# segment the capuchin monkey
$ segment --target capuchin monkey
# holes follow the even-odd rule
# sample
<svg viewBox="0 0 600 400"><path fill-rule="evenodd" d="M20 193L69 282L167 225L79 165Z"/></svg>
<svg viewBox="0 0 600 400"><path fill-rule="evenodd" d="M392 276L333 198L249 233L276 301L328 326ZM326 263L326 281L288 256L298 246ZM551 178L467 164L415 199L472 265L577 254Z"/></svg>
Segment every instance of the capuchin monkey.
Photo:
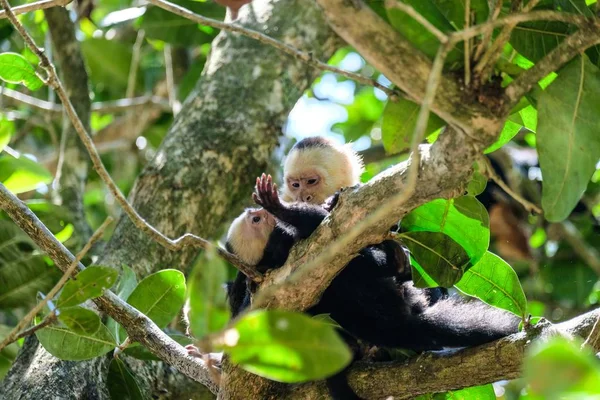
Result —
<svg viewBox="0 0 600 400"><path fill-rule="evenodd" d="M328 211L332 210L335 202L332 196L337 193L340 189L360 184L360 177L364 171L363 159L348 144L340 145L324 137L315 136L303 139L296 143L289 152L283 164L284 185L281 195L282 200L289 202L301 202L313 204L322 204ZM378 245L385 252L394 251L397 262L398 272L396 278L401 281L407 281L412 279L411 269L407 250L398 243L392 240L387 240ZM432 304L448 295L447 288L432 288L426 290L429 300ZM391 230L397 230L396 224Z"/></svg>
<svg viewBox="0 0 600 400"><path fill-rule="evenodd" d="M462 347L483 344L517 332L519 319L510 313L494 308L478 301L468 301L452 297L439 300L431 306L424 290L413 287L412 282L398 282L396 278L397 268L391 254L383 247L369 246L359 252L334 279L325 291L318 303L306 312L312 315L329 314L341 327L342 337L353 347L353 337L373 345L402 348L418 351L433 350L445 347ZM243 261L256 267L260 271L281 267L285 262L293 245L300 240L307 239L329 213L323 206L304 203L288 204L280 201L276 186L270 177L263 174L257 181L254 200L263 209L246 209L232 224L228 232L226 247ZM345 370L327 379L329 390L334 399L360 399L348 385ZM238 286L234 283L230 288L229 296L233 314L237 314L249 304L249 294L246 285Z"/></svg>

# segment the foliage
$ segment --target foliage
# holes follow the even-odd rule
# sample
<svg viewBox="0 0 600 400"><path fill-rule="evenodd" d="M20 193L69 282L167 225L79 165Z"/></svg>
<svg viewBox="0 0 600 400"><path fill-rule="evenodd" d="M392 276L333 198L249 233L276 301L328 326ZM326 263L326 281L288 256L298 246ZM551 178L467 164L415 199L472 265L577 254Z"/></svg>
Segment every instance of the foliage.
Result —
<svg viewBox="0 0 600 400"><path fill-rule="evenodd" d="M581 256L578 244L596 250L600 245L599 214L600 104L600 46L594 46L545 78L511 110L496 141L485 150L499 175L527 200L542 206L544 215L529 216L518 203L485 177L477 164L470 182L451 199L437 199L417 207L402 219L397 239L410 249L413 279L418 287L445 286L525 318L529 314L557 320L579 313L599 303L600 289L597 267ZM136 266L122 266L121 270L93 265L88 256L83 262L90 266L69 280L57 298L35 320L39 323L53 311L58 321L35 332L42 346L53 355L64 360L84 360L103 356L118 347L124 359L112 358L108 373L108 389L113 396L145 397L126 361L128 356L147 361L158 359L149 349L128 339L126 329L110 318L103 321L89 303L109 288L149 318L183 346L213 337L232 360L248 371L280 382L300 382L328 377L350 363L351 355L336 331L337 322L327 315L310 318L303 314L274 311L256 311L228 325L230 317L223 286L234 270L213 253L202 252L188 274L167 268L147 276ZM174 115L163 107L156 107L135 137L128 136L141 112L100 108L103 101L128 101L126 94L162 96L165 104L191 97L217 31L155 7L127 8L122 2L108 1L95 4L77 19L77 35L90 79L90 95L97 107L90 118L108 171L126 193L143 167L155 156ZM0 182L24 201L74 254L81 248L81 233L74 230L73 212L54 202L52 182L60 172L57 162L61 139L61 113L44 111L1 94L3 111L0 121ZM342 112L343 118L328 120L333 135L362 149L384 147L387 157L367 163L365 180L407 157L420 106L409 96L391 102L382 91L327 73L317 80L307 95ZM36 300L38 293L46 294L61 276L55 265L4 214L0 214L0 337L4 337ZM595 359L568 341L555 339L531 349L523 370L530 399L577 393L598 394L599 370ZM531 21L517 24L494 67L494 76L472 92L465 86L465 96L486 96L486 89L499 91L552 51L576 27L561 21ZM8 23L0 19L0 77L5 88L26 94L40 101L56 101L43 83L36 55L25 49ZM369 6L426 56L433 59L441 43L427 28L389 1L369 2ZM465 26L464 0L396 0L412 7L443 33L457 32ZM94 229L116 210L111 196L93 173L87 179L83 202L86 217ZM341 48L328 63L391 86L391 82L351 48ZM583 0L543 0L535 7L592 17L597 3ZM426 395L421 399L495 398L490 384L446 393ZM448 55L443 73L462 79L466 71L464 43L459 43ZM208 17L223 19L225 9L211 1L176 0L176 4ZM19 17L39 44L43 43L49 29L40 10ZM486 0L470 0L470 25L484 23L491 11ZM434 144L448 122L431 113L425 133L428 141ZM7 372L21 344L15 343L0 352L0 378ZM191 339L185 335L179 317L185 301L189 306ZM167 69L173 72L174 85L170 100L166 98ZM556 234L557 223L574 229L574 237ZM500 16L508 15L512 2L503 1ZM117 128L132 115L136 117L127 130ZM138 55L133 47L143 29L144 35ZM472 38L472 57L483 37ZM138 71L135 80L129 78L132 66ZM167 65L165 53L169 52L174 65Z"/></svg>

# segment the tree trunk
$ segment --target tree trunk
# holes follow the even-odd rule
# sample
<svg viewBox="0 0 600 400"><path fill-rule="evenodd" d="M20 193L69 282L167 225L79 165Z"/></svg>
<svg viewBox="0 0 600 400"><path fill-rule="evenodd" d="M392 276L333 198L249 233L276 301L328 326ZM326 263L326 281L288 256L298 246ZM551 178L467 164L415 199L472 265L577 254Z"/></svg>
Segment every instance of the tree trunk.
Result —
<svg viewBox="0 0 600 400"><path fill-rule="evenodd" d="M242 203L250 204L250 195L255 177L267 167L272 151L276 147L285 118L298 99L320 72L270 47L240 35L221 32L213 42L210 56L195 90L189 96L153 160L143 170L129 196L138 212L158 229L171 237L190 232L208 238L216 238L222 232L224 223L240 211ZM85 362L63 362L49 355L33 338L29 338L10 371L0 386L0 397L8 399L33 398L38 399L59 398L109 399L106 383L109 355ZM311 51L316 58L327 60L340 42L329 28L316 4L308 0L265 1L258 0L243 9L237 22L306 51ZM141 277L164 268L185 269L198 252L191 250L176 253L165 250L136 229L126 217L122 217L98 264L116 267L126 263ZM144 368L132 360L138 382L147 395L190 399L195 385L168 366L148 362Z"/></svg>

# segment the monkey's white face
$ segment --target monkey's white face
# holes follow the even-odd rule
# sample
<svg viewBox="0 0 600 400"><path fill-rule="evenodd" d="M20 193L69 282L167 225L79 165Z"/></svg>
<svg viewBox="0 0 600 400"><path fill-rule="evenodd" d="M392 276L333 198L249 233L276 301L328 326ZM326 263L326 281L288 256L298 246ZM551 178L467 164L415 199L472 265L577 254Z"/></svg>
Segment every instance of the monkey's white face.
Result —
<svg viewBox="0 0 600 400"><path fill-rule="evenodd" d="M233 221L229 229L227 236L227 241L233 249L233 252L245 262L250 265L257 265L264 253L269 237L275 228L276 222L275 218L265 210L261 209L248 209Z"/></svg>
<svg viewBox="0 0 600 400"><path fill-rule="evenodd" d="M307 170L302 176L290 176L286 177L286 186L287 192L291 198L292 201L316 204L321 204L327 196L325 196L324 181L323 177L316 170Z"/></svg>

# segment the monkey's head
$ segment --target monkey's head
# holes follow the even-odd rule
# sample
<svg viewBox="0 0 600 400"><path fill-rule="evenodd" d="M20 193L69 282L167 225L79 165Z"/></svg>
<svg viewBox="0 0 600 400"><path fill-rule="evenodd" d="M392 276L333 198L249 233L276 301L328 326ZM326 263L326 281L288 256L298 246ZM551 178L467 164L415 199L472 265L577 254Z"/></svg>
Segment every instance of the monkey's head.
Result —
<svg viewBox="0 0 600 400"><path fill-rule="evenodd" d="M262 258L270 236L274 229L276 224L275 218L264 209L249 208L233 221L228 231L226 243L226 247L228 251L236 255L244 262L252 266L257 265Z"/></svg>
<svg viewBox="0 0 600 400"><path fill-rule="evenodd" d="M343 187L353 186L360 182L360 176L364 170L362 159L349 145L339 145L323 137L316 136L304 139L295 144L286 158L284 164L284 181L282 199L289 202L306 202L316 204L322 204L324 200Z"/></svg>

